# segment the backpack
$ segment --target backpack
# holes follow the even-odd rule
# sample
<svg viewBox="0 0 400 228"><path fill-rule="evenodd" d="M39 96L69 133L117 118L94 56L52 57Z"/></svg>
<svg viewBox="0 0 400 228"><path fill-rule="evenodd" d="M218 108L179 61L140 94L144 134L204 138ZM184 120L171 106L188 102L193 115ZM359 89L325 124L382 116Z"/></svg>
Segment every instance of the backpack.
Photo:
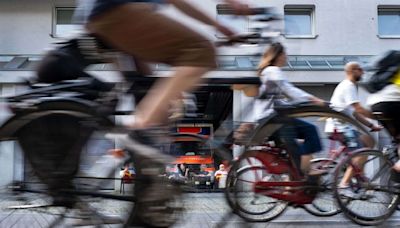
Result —
<svg viewBox="0 0 400 228"><path fill-rule="evenodd" d="M400 50L390 50L375 60L372 65L370 71L373 71L372 75L366 79L366 81L362 84L367 91L371 93L377 92L381 90L386 86L393 83L393 79L400 70Z"/></svg>

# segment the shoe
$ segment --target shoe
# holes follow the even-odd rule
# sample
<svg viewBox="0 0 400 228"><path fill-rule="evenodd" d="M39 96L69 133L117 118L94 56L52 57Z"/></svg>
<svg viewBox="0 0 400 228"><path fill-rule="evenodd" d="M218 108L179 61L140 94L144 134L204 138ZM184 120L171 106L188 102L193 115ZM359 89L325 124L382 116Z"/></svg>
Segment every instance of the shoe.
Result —
<svg viewBox="0 0 400 228"><path fill-rule="evenodd" d="M161 135L155 135L158 133L154 133L153 130L133 130L127 135L123 136L119 138L127 150L132 152L137 155L148 158L148 159L156 162L162 164L172 163L176 159L173 157L162 153L159 148L157 148L155 140L152 139L152 137L158 137Z"/></svg>
<svg viewBox="0 0 400 228"><path fill-rule="evenodd" d="M308 172L308 176L321 176L327 174L328 172L327 170L319 169L312 169Z"/></svg>
<svg viewBox="0 0 400 228"><path fill-rule="evenodd" d="M338 188L339 194L341 196L343 196L349 198L354 198L355 194L349 186L345 187Z"/></svg>
<svg viewBox="0 0 400 228"><path fill-rule="evenodd" d="M353 190L350 186L345 186L343 187L338 187L339 195L347 198L357 200L357 199L361 199L361 197L368 197L365 193L367 192L363 189L361 189L358 191L357 192Z"/></svg>

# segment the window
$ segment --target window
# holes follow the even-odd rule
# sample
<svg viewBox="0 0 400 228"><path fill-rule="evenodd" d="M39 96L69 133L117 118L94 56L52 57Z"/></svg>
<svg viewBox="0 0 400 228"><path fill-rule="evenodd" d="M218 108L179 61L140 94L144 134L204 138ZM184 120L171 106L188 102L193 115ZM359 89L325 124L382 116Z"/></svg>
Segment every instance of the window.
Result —
<svg viewBox="0 0 400 228"><path fill-rule="evenodd" d="M75 8L69 7L56 7L55 10L54 16L53 35L55 37L65 37L69 36L73 34L81 27L80 25L73 22L73 16Z"/></svg>
<svg viewBox="0 0 400 228"><path fill-rule="evenodd" d="M382 37L399 37L400 39L400 5L398 8L390 7L379 7L378 10L378 35Z"/></svg>
<svg viewBox="0 0 400 228"><path fill-rule="evenodd" d="M217 8L217 21L222 24L225 25L237 33L243 33L248 32L249 24L248 18L244 16L240 16L232 15L232 11L231 13L227 5L223 4L218 4L216 10ZM216 35L219 37L223 37L223 35L219 33Z"/></svg>
<svg viewBox="0 0 400 228"><path fill-rule="evenodd" d="M285 37L311 38L315 38L314 29L314 7L309 6L305 7L295 6L285 6L284 12L285 32Z"/></svg>

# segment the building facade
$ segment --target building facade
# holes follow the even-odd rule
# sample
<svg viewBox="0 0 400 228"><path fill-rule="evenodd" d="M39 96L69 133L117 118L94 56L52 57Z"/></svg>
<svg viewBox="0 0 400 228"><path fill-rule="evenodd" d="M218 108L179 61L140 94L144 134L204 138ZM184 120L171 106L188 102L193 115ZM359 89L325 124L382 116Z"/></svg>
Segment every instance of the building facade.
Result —
<svg viewBox="0 0 400 228"><path fill-rule="evenodd" d="M396 0L367 0L359 1L337 0L328 1L308 0L242 0L252 5L262 7L275 7L277 13L283 15L284 20L272 23L284 33L279 40L286 45L289 56L288 64L285 70L290 80L311 93L322 98L329 100L335 86L339 82L344 78L343 67L347 61L357 61L364 63L376 55L386 50L400 48L400 3ZM34 73L34 68L45 51L51 49L54 43L69 35L72 30L77 27L71 20L75 4L74 0L0 0L0 81L1 95L11 94L25 89L21 84L25 77L32 77ZM219 53L219 69L208 74L207 77L254 77L258 59L252 55L263 50L258 47L237 47L235 48L220 48ZM212 0L187 0L211 16L240 32L249 32L256 24L246 18L233 17L219 12L217 7L224 1ZM23 178L23 155L15 152L17 145L11 142L5 142L1 144L0 159L0 166L6 173L1 180L0 185L11 179L18 179ZM217 40L221 37L213 28L203 25L179 12L171 6L162 6L160 10L203 34L212 40ZM92 73L104 78L114 78L118 73L108 66L98 66L90 69ZM238 112L249 100L239 92L234 92L234 112ZM156 73L163 74L168 73L168 68L156 65ZM364 99L368 94L360 90L360 95ZM321 126L321 122L316 123Z"/></svg>

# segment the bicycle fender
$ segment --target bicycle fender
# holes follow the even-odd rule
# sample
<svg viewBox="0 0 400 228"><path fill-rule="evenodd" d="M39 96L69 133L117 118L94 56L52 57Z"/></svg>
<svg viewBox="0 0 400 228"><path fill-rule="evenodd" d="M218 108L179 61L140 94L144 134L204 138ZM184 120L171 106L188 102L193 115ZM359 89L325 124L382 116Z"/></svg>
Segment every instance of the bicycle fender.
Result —
<svg viewBox="0 0 400 228"><path fill-rule="evenodd" d="M75 98L72 99L68 98L64 98L58 99L45 100L33 106L28 109L22 109L17 111L16 114L6 121L0 128L0 141L5 140L15 139L17 132L23 127L30 122L38 118L48 115L57 114L61 114L70 115L75 117L87 119L92 121L97 124L101 127L110 127L114 125L113 121L106 116L103 116L97 113L96 110L99 105L97 103Z"/></svg>

